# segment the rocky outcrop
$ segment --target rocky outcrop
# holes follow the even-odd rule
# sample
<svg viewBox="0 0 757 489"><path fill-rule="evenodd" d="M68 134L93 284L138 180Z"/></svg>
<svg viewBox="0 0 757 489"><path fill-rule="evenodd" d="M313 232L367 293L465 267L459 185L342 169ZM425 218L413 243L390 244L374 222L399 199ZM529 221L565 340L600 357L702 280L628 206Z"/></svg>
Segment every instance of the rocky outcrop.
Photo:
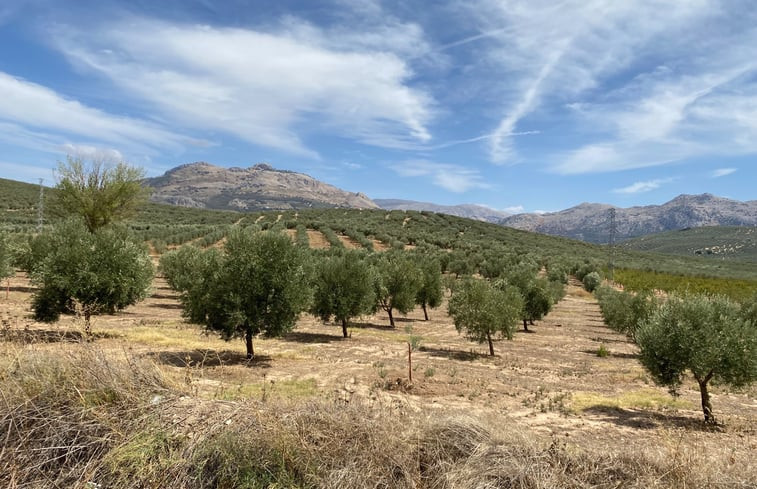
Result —
<svg viewBox="0 0 757 489"><path fill-rule="evenodd" d="M317 208L330 207L361 208L378 208L376 204L363 194L348 192L301 173L275 169L270 164L261 163L248 168L224 168L204 162L197 162L173 168L160 177L147 179L146 183L152 188L151 200L157 202L192 207L247 211L257 210Z"/></svg>

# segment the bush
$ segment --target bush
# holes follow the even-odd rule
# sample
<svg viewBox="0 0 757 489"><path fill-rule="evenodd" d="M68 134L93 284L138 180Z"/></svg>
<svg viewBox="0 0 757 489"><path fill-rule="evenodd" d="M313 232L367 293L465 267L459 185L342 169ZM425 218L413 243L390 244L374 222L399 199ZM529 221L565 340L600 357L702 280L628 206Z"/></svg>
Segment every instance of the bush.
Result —
<svg viewBox="0 0 757 489"><path fill-rule="evenodd" d="M587 291L592 292L601 284L601 278L598 272L592 272L587 274L583 277L582 282L584 287Z"/></svg>

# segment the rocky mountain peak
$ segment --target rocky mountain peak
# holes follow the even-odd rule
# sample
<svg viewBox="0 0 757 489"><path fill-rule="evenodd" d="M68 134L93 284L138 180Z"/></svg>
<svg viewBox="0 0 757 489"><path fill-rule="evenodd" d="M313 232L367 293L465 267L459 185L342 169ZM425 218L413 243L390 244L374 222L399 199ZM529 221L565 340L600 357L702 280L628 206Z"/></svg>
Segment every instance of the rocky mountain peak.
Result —
<svg viewBox="0 0 757 489"><path fill-rule="evenodd" d="M283 170L277 170L268 163L259 163L247 169L238 167L228 168L216 166L206 162L197 162L178 166L159 177L147 179L146 183L153 188L151 200L176 205L217 209L250 210L289 209L320 207L375 208L379 207L363 194L345 191L304 174Z"/></svg>

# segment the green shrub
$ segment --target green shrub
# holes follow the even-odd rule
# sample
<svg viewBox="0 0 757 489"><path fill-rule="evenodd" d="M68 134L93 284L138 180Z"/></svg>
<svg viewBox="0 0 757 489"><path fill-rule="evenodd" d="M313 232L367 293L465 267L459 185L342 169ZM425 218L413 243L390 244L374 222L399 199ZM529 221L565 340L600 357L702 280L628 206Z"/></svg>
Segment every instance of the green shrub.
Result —
<svg viewBox="0 0 757 489"><path fill-rule="evenodd" d="M583 277L582 282L584 287L587 291L592 292L601 284L601 278L598 272L592 272L587 274Z"/></svg>

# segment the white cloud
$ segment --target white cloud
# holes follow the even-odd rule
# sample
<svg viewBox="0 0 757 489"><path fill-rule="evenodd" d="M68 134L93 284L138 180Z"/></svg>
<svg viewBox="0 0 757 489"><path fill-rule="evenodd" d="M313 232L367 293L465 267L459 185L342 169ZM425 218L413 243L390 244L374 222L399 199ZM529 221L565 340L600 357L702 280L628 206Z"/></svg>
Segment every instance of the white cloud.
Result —
<svg viewBox="0 0 757 489"><path fill-rule="evenodd" d="M414 74L402 57L419 44L422 33L416 26L393 23L380 30L366 33L338 31L330 32L291 18L272 32L235 28L177 25L137 18L129 22L103 24L98 28L79 30L69 27L56 31L56 46L73 62L102 74L131 96L151 104L167 119L196 129L229 133L249 142L307 156L317 156L302 139L302 134L328 132L378 146L401 147L410 143L427 142L431 137L427 127L433 113L433 100L426 92L408 86Z"/></svg>
<svg viewBox="0 0 757 489"><path fill-rule="evenodd" d="M431 162L426 160L408 160L390 167L399 175L405 177L429 177L433 184L452 192L457 193L462 193L475 188L488 188L490 187L483 179L477 170L473 170L459 165Z"/></svg>
<svg viewBox="0 0 757 489"><path fill-rule="evenodd" d="M480 0L463 4L462 11L473 18L481 33L460 41L481 43L479 71L482 77L492 73L502 81L497 95L503 108L490 145L490 158L495 164L521 161L512 132L543 124L545 118L563 117L575 130L575 137L552 158L553 169L560 173L598 172L658 165L705 154L748 154L757 152L757 85L753 74L757 71L757 31L751 28L757 20L753 10L718 0L641 0L633 3L610 0L569 0L558 2L547 0ZM550 131L542 127L544 143L549 144Z"/></svg>
<svg viewBox="0 0 757 489"><path fill-rule="evenodd" d="M110 148L104 148L95 146L67 143L60 146L61 151L73 157L79 157L90 160L115 161L123 161L125 156L118 150Z"/></svg>
<svg viewBox="0 0 757 489"><path fill-rule="evenodd" d="M669 183L674 180L671 177L666 179L658 179L647 181L637 182L630 185L622 188L615 189L612 191L616 193L629 194L633 194L646 192L657 189L664 184Z"/></svg>
<svg viewBox="0 0 757 489"><path fill-rule="evenodd" d="M720 168L722 169L717 169L713 171L711 175L713 179L714 178L717 178L729 175L737 171L737 169L735 168Z"/></svg>
<svg viewBox="0 0 757 489"><path fill-rule="evenodd" d="M71 136L123 146L138 148L146 152L156 148L180 148L184 138L153 123L138 119L113 115L65 97L46 87L16 78L0 71L0 91L3 95L0 99L0 124L4 129L0 138L4 141L35 149L51 150L71 139Z"/></svg>

